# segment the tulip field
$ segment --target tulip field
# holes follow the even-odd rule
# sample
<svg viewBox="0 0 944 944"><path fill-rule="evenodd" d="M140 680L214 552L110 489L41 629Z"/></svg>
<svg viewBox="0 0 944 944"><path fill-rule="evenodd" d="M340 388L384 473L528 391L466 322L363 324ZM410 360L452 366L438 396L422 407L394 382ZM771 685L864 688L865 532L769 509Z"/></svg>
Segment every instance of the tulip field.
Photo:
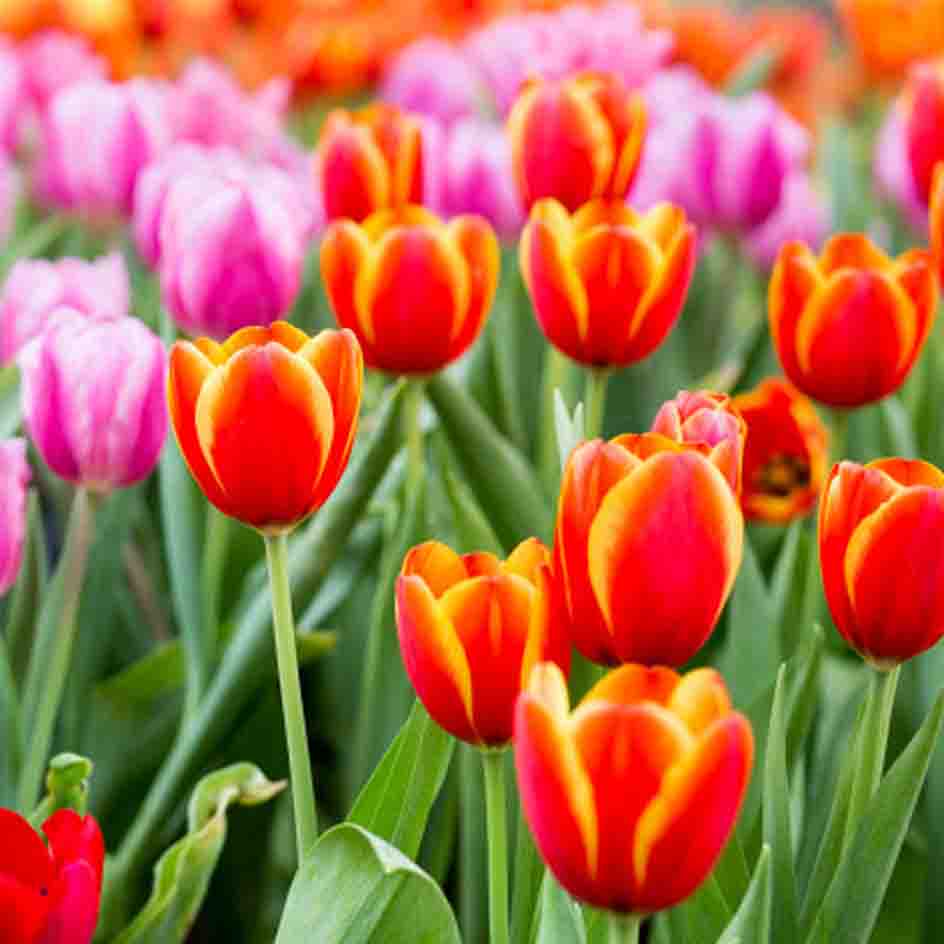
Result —
<svg viewBox="0 0 944 944"><path fill-rule="evenodd" d="M944 323L944 0L825 0L785 3L668 0L0 0L0 944L941 944L944 928Z"/></svg>

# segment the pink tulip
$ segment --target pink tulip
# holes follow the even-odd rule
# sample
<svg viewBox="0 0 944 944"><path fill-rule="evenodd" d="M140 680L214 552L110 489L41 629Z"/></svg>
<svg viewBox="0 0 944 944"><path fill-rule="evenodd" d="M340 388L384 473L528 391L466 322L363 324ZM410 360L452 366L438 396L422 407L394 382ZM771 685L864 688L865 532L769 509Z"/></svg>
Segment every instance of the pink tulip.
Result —
<svg viewBox="0 0 944 944"><path fill-rule="evenodd" d="M116 321L91 321L73 309L61 308L51 316L49 328L20 352L23 411L27 430L48 466L63 478L98 492L129 486L147 477L154 468L167 434L168 418L165 390L167 357L162 342L137 318L123 318Z"/></svg>
<svg viewBox="0 0 944 944"><path fill-rule="evenodd" d="M30 471L26 456L26 443L24 439L16 438L0 441L0 519L0 595L6 593L15 582L20 569L27 524L27 490L30 479Z"/></svg>
<svg viewBox="0 0 944 944"><path fill-rule="evenodd" d="M105 221L132 213L135 182L143 168L167 149L171 142L167 87L158 81L135 79L121 84L97 80L82 81L56 94L42 118L41 131L41 156L38 172L39 191L43 199L54 206L81 214L94 220Z"/></svg>
<svg viewBox="0 0 944 944"><path fill-rule="evenodd" d="M898 207L907 222L916 233L926 238L929 228L927 208L921 199L914 178L909 157L903 117L898 107L892 107L889 112L877 138L874 157L874 171L879 190Z"/></svg>
<svg viewBox="0 0 944 944"><path fill-rule="evenodd" d="M9 363L26 344L45 330L53 313L63 307L71 308L89 320L108 321L121 319L129 313L130 289L128 274L121 253L115 252L90 262L74 258L66 258L55 261L22 259L13 266L0 293L0 363Z"/></svg>
<svg viewBox="0 0 944 944"><path fill-rule="evenodd" d="M57 30L46 30L38 33L22 44L21 53L27 94L33 105L39 112L43 112L56 93L85 80L105 80L107 73L107 63L95 53L83 37Z"/></svg>
<svg viewBox="0 0 944 944"><path fill-rule="evenodd" d="M22 118L26 92L26 84L21 60L15 48L0 36L0 156L13 151L18 143L20 124Z"/></svg>
<svg viewBox="0 0 944 944"><path fill-rule="evenodd" d="M823 197L815 190L808 174L797 170L784 181L780 201L763 223L747 233L744 244L749 256L763 269L770 269L774 266L781 247L790 240L800 240L817 252L829 232L829 213Z"/></svg>

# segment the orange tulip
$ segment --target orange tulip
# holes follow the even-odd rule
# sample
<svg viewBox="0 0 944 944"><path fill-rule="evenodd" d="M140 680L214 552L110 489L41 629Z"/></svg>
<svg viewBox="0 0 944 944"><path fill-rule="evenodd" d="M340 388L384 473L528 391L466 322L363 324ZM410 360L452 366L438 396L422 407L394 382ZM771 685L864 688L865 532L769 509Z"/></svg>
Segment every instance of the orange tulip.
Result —
<svg viewBox="0 0 944 944"><path fill-rule="evenodd" d="M325 212L328 219L349 218L361 223L375 211L423 202L422 142L419 121L392 105L376 103L354 112L338 109L328 115L322 131L317 151Z"/></svg>
<svg viewBox="0 0 944 944"><path fill-rule="evenodd" d="M944 285L944 160L936 166L933 179L930 202L929 223L931 234L931 247L939 282L939 286Z"/></svg>
<svg viewBox="0 0 944 944"><path fill-rule="evenodd" d="M782 247L769 286L769 315L772 334L782 366L789 379L804 393L829 406L856 407L880 400L901 386L915 362L931 330L936 311L938 291L930 252L915 249L892 260L864 235L843 234L829 239L819 259L801 242L788 242Z"/></svg>
<svg viewBox="0 0 944 944"><path fill-rule="evenodd" d="M744 420L727 395L705 391L695 392L681 391L674 400L666 402L659 410L650 431L662 435L676 442L691 445L701 449L722 472L737 495L741 493L742 469L747 429Z"/></svg>
<svg viewBox="0 0 944 944"><path fill-rule="evenodd" d="M534 80L525 86L512 108L508 121L514 173L524 204L529 207L542 198L553 197L573 212L586 202L601 197L624 200L630 189L641 157L646 125L645 108L641 98L629 93L618 75L587 73L556 81Z"/></svg>
<svg viewBox="0 0 944 944"><path fill-rule="evenodd" d="M819 547L824 589L836 627L852 648L883 669L908 659L932 647L944 633L944 473L932 465L921 461L894 458L875 461L865 466L843 461L832 469L821 504L819 519Z"/></svg>
<svg viewBox="0 0 944 944"><path fill-rule="evenodd" d="M726 449L715 452L702 442L686 446L656 433L583 443L570 456L563 475L554 541L554 577L571 641L588 660L608 664L631 662L678 666L689 660L710 637L733 585L742 555L743 519L734 490L712 458L725 458Z"/></svg>
<svg viewBox="0 0 944 944"><path fill-rule="evenodd" d="M496 289L500 260L497 239L489 224L479 216L459 216L446 223L420 206L409 206L397 211L380 211L359 225L348 220L336 221L326 232L321 248L321 273L337 322L357 334L368 366L395 373L420 374L436 371L462 355L473 344L484 326Z"/></svg>
<svg viewBox="0 0 944 944"><path fill-rule="evenodd" d="M742 496L742 508L747 518L777 524L783 524L807 514L815 505L826 479L828 450L828 431L818 416L811 401L784 380L770 377L753 390L735 397L732 404L741 414L747 426L747 438L744 459L744 488Z"/></svg>
<svg viewBox="0 0 944 944"><path fill-rule="evenodd" d="M682 676L668 669L626 665L608 674L588 693L574 712L570 712L564 677L553 664L536 667L517 705L515 720L515 760L523 811L542 857L559 882L573 896L596 907L622 912L647 913L671 907L691 895L710 873L734 827L750 777L753 760L753 737L748 719L733 711L724 683L716 671L702 668Z"/></svg>
<svg viewBox="0 0 944 944"><path fill-rule="evenodd" d="M552 659L568 669L570 653L552 628L553 613L549 605L548 550L534 537L520 544L504 563L486 552L460 556L435 540L416 546L406 555L396 589L396 609L399 639L406 671L418 695L432 718L450 734L472 744L496 746L511 740L515 702L536 662Z"/></svg>
<svg viewBox="0 0 944 944"><path fill-rule="evenodd" d="M361 396L363 370L361 353L354 335L347 331L324 331L311 338L285 322L277 321L267 328L249 327L236 332L222 345L205 338L177 342L171 351L168 390L171 419L182 454L203 493L220 511L268 534L284 533L321 506L333 491L347 463L354 440Z"/></svg>
<svg viewBox="0 0 944 944"><path fill-rule="evenodd" d="M905 125L909 159L918 195L927 204L930 200L934 170L939 161L944 161L944 59L934 63L921 64L915 67L904 92Z"/></svg>
<svg viewBox="0 0 944 944"><path fill-rule="evenodd" d="M681 209L664 203L641 215L619 201L593 200L571 216L557 200L545 199L535 204L522 234L519 250L521 271L542 331L551 343L570 358L589 366L623 366L644 359L662 343L680 314L694 270L696 254L696 231Z"/></svg>

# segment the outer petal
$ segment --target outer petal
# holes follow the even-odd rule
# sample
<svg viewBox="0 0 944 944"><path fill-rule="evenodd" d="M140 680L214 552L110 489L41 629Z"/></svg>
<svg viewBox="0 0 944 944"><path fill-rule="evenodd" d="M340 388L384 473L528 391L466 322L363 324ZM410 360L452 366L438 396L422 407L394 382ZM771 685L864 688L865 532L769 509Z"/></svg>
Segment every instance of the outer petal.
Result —
<svg viewBox="0 0 944 944"><path fill-rule="evenodd" d="M49 842L49 848L58 867L81 861L89 864L99 884L103 873L105 854L104 839L96 821L90 814L83 817L71 810L65 809L56 812L44 822L42 829Z"/></svg>
<svg viewBox="0 0 944 944"><path fill-rule="evenodd" d="M355 332L363 348L368 363L373 363L374 356L372 344L374 333L372 323L360 320L355 304L354 287L359 273L365 266L370 250L370 241L362 228L345 219L329 226L323 238L320 250L320 265L322 278L335 316L340 325Z"/></svg>
<svg viewBox="0 0 944 944"><path fill-rule="evenodd" d="M405 557L401 571L402 576L418 576L422 579L434 597L440 597L450 588L468 577L466 566L462 558L446 545L437 541L427 541L412 548Z"/></svg>
<svg viewBox="0 0 944 944"><path fill-rule="evenodd" d="M548 550L540 540L532 537L521 542L508 557L504 565L504 570L510 574L515 574L537 586L540 569L549 562L550 556Z"/></svg>
<svg viewBox="0 0 944 944"><path fill-rule="evenodd" d="M590 704L601 702L617 705L628 706L648 701L661 705L668 705L681 680L680 676L671 669L660 666L650 667L629 663L606 673L601 680L594 685L581 701L579 712Z"/></svg>
<svg viewBox="0 0 944 944"><path fill-rule="evenodd" d="M366 128L353 125L347 120L328 118L319 148L319 157L324 207L328 219L347 217L359 222L376 210L389 205L392 188L389 169L383 154Z"/></svg>
<svg viewBox="0 0 944 944"><path fill-rule="evenodd" d="M944 79L940 67L934 63L916 67L914 78L910 84L911 105L906 127L909 159L916 188L923 202L927 204L931 193L934 169L937 163L944 158Z"/></svg>
<svg viewBox="0 0 944 944"><path fill-rule="evenodd" d="M785 244L781 249L769 283L768 298L769 318L772 338L785 373L800 389L808 392L804 385L805 375L798 363L796 348L796 337L797 325L809 301L822 282L815 257L806 245L796 240Z"/></svg>
<svg viewBox="0 0 944 944"><path fill-rule="evenodd" d="M45 927L35 944L90 944L98 922L101 875L96 875L92 866L87 861L76 861L61 869Z"/></svg>
<svg viewBox="0 0 944 944"><path fill-rule="evenodd" d="M936 489L944 488L944 472L928 462L898 458L888 458L872 461L865 468L880 470L900 484L906 486L925 486Z"/></svg>
<svg viewBox="0 0 944 944"><path fill-rule="evenodd" d="M495 297L500 267L500 256L498 242L492 228L484 218L476 216L459 216L448 224L447 231L467 264L469 279L469 298L467 310L458 333L452 342L451 359L457 359L475 342L484 326Z"/></svg>
<svg viewBox="0 0 944 944"><path fill-rule="evenodd" d="M731 488L716 467L695 452L656 454L607 493L590 529L588 563L590 580L604 618L613 632L615 650L622 661L679 666L693 656L711 633L732 586L741 560L744 521Z"/></svg>
<svg viewBox="0 0 944 944"><path fill-rule="evenodd" d="M700 735L715 723L731 714L732 708L730 697L722 678L716 670L709 668L700 668L686 674L680 681L668 701L667 706L673 713L685 723L689 731L695 735Z"/></svg>
<svg viewBox="0 0 944 944"><path fill-rule="evenodd" d="M929 218L929 222L931 234L931 246L938 277L938 286L944 286L944 159L937 166L934 176L932 189Z"/></svg>
<svg viewBox="0 0 944 944"><path fill-rule="evenodd" d="M52 861L40 837L25 819L11 810L0 809L0 834L3 840L0 844L0 940L14 944L32 944L46 919L50 902L49 897L55 877Z"/></svg>
<svg viewBox="0 0 944 944"><path fill-rule="evenodd" d="M749 723L740 715L734 714L716 722L702 737L694 750L666 775L658 796L645 812L637 827L634 854L634 867L639 890L635 905L637 910L653 911L672 906L692 893L710 873L733 829L748 783L753 760L753 739Z"/></svg>

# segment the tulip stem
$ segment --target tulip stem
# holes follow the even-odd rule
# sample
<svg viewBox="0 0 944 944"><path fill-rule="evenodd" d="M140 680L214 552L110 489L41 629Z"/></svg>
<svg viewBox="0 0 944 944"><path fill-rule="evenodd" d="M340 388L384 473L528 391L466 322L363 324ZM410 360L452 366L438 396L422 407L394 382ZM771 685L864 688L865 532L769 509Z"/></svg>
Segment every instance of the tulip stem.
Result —
<svg viewBox="0 0 944 944"><path fill-rule="evenodd" d="M593 439L602 435L604 430L604 423L607 388L611 372L608 368L592 368L587 371L585 394L585 435L587 439Z"/></svg>
<svg viewBox="0 0 944 944"><path fill-rule="evenodd" d="M490 944L508 944L509 937L508 886L508 862L504 771L505 759L503 750L482 750L484 775L488 842L489 874L489 898Z"/></svg>
<svg viewBox="0 0 944 944"><path fill-rule="evenodd" d="M302 864L313 848L318 836L317 813L300 680L287 561L287 537L283 534L265 537L266 554L270 580L275 648L288 752L297 844L298 865Z"/></svg>
<svg viewBox="0 0 944 944"><path fill-rule="evenodd" d="M406 479L407 495L412 494L424 479L424 449L422 423L422 410L425 397L423 380L412 379L406 384L403 416L404 430L407 446L407 475Z"/></svg>
<svg viewBox="0 0 944 944"><path fill-rule="evenodd" d="M74 495L64 547L53 583L40 616L39 630L30 663L25 692L24 716L27 720L31 743L18 784L18 805L27 816L38 801L56 722L69 672L76 633L77 618L89 549L93 533L94 509L92 498L81 486ZM47 637L43 631L47 625L54 634Z"/></svg>
<svg viewBox="0 0 944 944"><path fill-rule="evenodd" d="M830 454L832 459L831 464L835 464L847 458L848 440L848 434L850 411L846 409L837 408L832 410L832 414Z"/></svg>
<svg viewBox="0 0 944 944"><path fill-rule="evenodd" d="M613 912L609 914L608 931L608 944L638 944L642 922L642 918L633 914L628 915Z"/></svg>

